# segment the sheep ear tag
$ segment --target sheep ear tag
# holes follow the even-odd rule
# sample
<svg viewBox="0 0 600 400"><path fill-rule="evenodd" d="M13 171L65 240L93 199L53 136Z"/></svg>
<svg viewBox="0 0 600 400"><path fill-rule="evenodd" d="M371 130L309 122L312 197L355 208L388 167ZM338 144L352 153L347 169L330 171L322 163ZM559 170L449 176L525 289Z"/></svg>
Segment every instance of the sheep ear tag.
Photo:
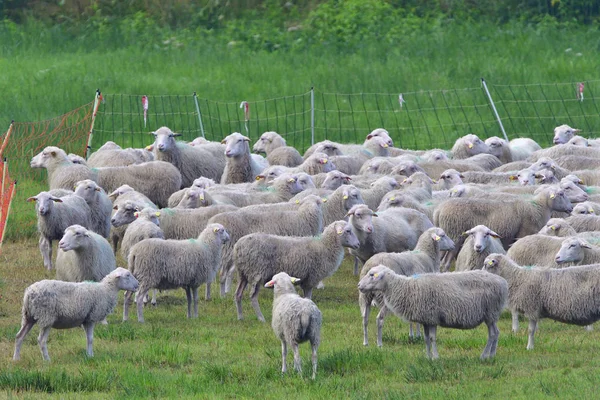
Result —
<svg viewBox="0 0 600 400"><path fill-rule="evenodd" d="M473 144L470 142L468 142L467 145L468 148L471 149L473 148Z"/></svg>
<svg viewBox="0 0 600 400"><path fill-rule="evenodd" d="M489 260L487 263L487 265L491 266L495 263L494 262L493 260Z"/></svg>
<svg viewBox="0 0 600 400"><path fill-rule="evenodd" d="M556 229L555 225L553 225L549 228L554 231L555 229L556 231Z"/></svg>
<svg viewBox="0 0 600 400"><path fill-rule="evenodd" d="M435 241L438 241L442 238L436 234L433 234L432 237Z"/></svg>
<svg viewBox="0 0 600 400"><path fill-rule="evenodd" d="M549 197L551 198L549 199L554 199L556 197L554 193L553 193L552 194L551 193Z"/></svg>
<svg viewBox="0 0 600 400"><path fill-rule="evenodd" d="M160 217L161 213L159 212L155 212L155 216L158 217Z"/></svg>
<svg viewBox="0 0 600 400"><path fill-rule="evenodd" d="M299 278L291 277L291 280L293 284L296 284L300 282L300 279Z"/></svg>
<svg viewBox="0 0 600 400"><path fill-rule="evenodd" d="M205 199L204 195L203 194L199 196L199 199L202 201L206 200Z"/></svg>
<svg viewBox="0 0 600 400"><path fill-rule="evenodd" d="M342 228L338 228L337 230L337 234L340 235L343 233L343 229Z"/></svg>
<svg viewBox="0 0 600 400"><path fill-rule="evenodd" d="M215 233L217 233L219 230L219 228L214 228L213 231Z"/></svg>

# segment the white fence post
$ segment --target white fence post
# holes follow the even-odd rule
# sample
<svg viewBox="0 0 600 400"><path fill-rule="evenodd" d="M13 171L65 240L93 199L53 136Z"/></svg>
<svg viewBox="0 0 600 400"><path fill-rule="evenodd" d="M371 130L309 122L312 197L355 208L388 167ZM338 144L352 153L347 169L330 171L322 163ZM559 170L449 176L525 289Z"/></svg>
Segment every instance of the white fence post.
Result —
<svg viewBox="0 0 600 400"><path fill-rule="evenodd" d="M196 109L198 116L199 123L201 132L203 138L205 138L205 133L203 124L202 117L199 106L196 92L194 92L193 95Z"/></svg>
<svg viewBox="0 0 600 400"><path fill-rule="evenodd" d="M485 91L490 102L490 104L497 120L504 137L507 142L509 141L501 120L498 113L486 83L484 78L481 78L482 84Z"/></svg>
<svg viewBox="0 0 600 400"><path fill-rule="evenodd" d="M310 93L311 109L311 145L313 145L315 140L315 106L314 91L314 87L311 87Z"/></svg>
<svg viewBox="0 0 600 400"><path fill-rule="evenodd" d="M97 89L95 96L95 99L93 107L91 121L86 150L85 157L86 161L89 157L91 152L91 148L93 136L93 130L96 117L98 109L100 102L100 98L101 94L100 89Z"/></svg>

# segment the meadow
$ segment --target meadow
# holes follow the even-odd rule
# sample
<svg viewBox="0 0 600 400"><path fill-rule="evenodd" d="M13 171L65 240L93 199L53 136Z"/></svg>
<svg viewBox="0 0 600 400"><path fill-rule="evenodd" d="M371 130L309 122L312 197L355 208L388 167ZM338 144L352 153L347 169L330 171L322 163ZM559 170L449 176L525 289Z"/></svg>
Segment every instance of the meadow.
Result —
<svg viewBox="0 0 600 400"><path fill-rule="evenodd" d="M305 374L280 376L280 345L269 325L257 322L245 297L244 301L245 321L236 321L232 297L200 303L199 319L186 320L184 291L170 291L160 295L158 308L145 310L146 324L121 321L122 301L107 324L95 328L95 358L85 357L85 337L82 330L52 331L49 340L50 363L43 362L37 346L35 327L24 344L21 362L11 362L15 335L19 328L22 290L36 280L54 278L54 273L43 270L36 238L5 242L0 257L0 393L7 398L282 398L543 398L597 398L599 332L543 320L533 352L525 350L527 332L510 333L510 315L504 314L500 322L501 333L497 358L485 363L478 358L485 344L486 332L484 326L471 331L441 329L437 337L441 359L432 363L425 358L423 340L409 340L407 324L389 316L384 329L384 348L362 347L362 331L356 283L349 258L313 297L323 312L324 322L317 380L309 380L308 346L301 346ZM196 37L189 32L163 31L151 39L89 36L76 41L56 31L34 27L0 28L0 132L13 120L36 121L52 118L93 100L94 92L159 95L199 93L203 98L233 102L304 93L313 86L325 92L376 92L391 93L429 89L478 87L482 76L496 83L571 82L598 79L600 39L597 26L590 26L511 23L502 25L476 23L444 25L410 32L391 43L370 41L355 43L351 51L334 50L324 41L296 51L262 51L229 44L228 38ZM269 322L272 293L262 289L259 302ZM24 184L20 190L37 190L40 184ZM373 314L369 337L374 343L375 323Z"/></svg>

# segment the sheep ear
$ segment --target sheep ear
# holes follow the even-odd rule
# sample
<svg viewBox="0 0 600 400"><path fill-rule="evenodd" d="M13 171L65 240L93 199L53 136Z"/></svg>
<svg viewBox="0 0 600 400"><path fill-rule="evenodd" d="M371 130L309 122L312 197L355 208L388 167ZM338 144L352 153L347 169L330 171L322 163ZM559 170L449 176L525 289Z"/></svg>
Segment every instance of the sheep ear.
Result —
<svg viewBox="0 0 600 400"><path fill-rule="evenodd" d="M464 178L464 175L461 173L459 173L459 177L462 178Z"/></svg>
<svg viewBox="0 0 600 400"><path fill-rule="evenodd" d="M172 133L173 137L178 137L183 135L180 133L173 133L173 135Z"/></svg>
<svg viewBox="0 0 600 400"><path fill-rule="evenodd" d="M34 197L30 197L25 201L29 202L33 202L37 201L37 197L33 196Z"/></svg>
<svg viewBox="0 0 600 400"><path fill-rule="evenodd" d="M390 146L386 143L382 143L379 145L383 148L387 148Z"/></svg>
<svg viewBox="0 0 600 400"><path fill-rule="evenodd" d="M140 213L141 212L136 212L138 211L134 212L134 217L137 218L139 217Z"/></svg>
<svg viewBox="0 0 600 400"><path fill-rule="evenodd" d="M551 193L549 196L550 199L554 199L556 197L555 193Z"/></svg>
<svg viewBox="0 0 600 400"><path fill-rule="evenodd" d="M470 235L471 233L472 235L472 230L466 230L468 231L464 231L461 235L465 237Z"/></svg>
<svg viewBox="0 0 600 400"><path fill-rule="evenodd" d="M374 211L372 215L374 217L378 217L378 216Z"/></svg>
<svg viewBox="0 0 600 400"><path fill-rule="evenodd" d="M247 137L245 136L241 137L243 138L243 140L248 142L251 140Z"/></svg>
<svg viewBox="0 0 600 400"><path fill-rule="evenodd" d="M255 179L255 180L259 181L259 180L267 178L264 176L266 175L257 175Z"/></svg>
<svg viewBox="0 0 600 400"><path fill-rule="evenodd" d="M592 246L588 243L584 241L580 241L580 246L583 248L592 249Z"/></svg>
<svg viewBox="0 0 600 400"><path fill-rule="evenodd" d="M353 210L349 210L345 216L346 217L351 216L349 215L354 215L354 211Z"/></svg>
<svg viewBox="0 0 600 400"><path fill-rule="evenodd" d="M114 205L113 208L113 210L118 210L118 206L116 205Z"/></svg>
<svg viewBox="0 0 600 400"><path fill-rule="evenodd" d="M347 177L342 178L347 181L351 181L353 179L349 176L345 176Z"/></svg>
<svg viewBox="0 0 600 400"><path fill-rule="evenodd" d="M274 287L275 283L275 282L276 281L272 280L268 282L263 286L266 288L270 288Z"/></svg>
<svg viewBox="0 0 600 400"><path fill-rule="evenodd" d="M321 158L320 160L319 158L319 163L322 164L327 164L328 160L327 158Z"/></svg>
<svg viewBox="0 0 600 400"><path fill-rule="evenodd" d="M83 235L86 237L91 237L91 235L89 231L86 231Z"/></svg>
<svg viewBox="0 0 600 400"><path fill-rule="evenodd" d="M581 129L573 129L574 134L575 133L577 133L581 132Z"/></svg>
<svg viewBox="0 0 600 400"><path fill-rule="evenodd" d="M489 230L490 237L491 236L495 238L500 239L503 238L495 232L491 230Z"/></svg>
<svg viewBox="0 0 600 400"><path fill-rule="evenodd" d="M296 284L300 283L301 279L293 277L290 277L293 284Z"/></svg>
<svg viewBox="0 0 600 400"><path fill-rule="evenodd" d="M50 154L54 157L55 157L57 153L55 152L57 151L51 151Z"/></svg>
<svg viewBox="0 0 600 400"><path fill-rule="evenodd" d="M52 197L51 199L52 201L62 203L63 201L63 200L57 197Z"/></svg>
<svg viewBox="0 0 600 400"><path fill-rule="evenodd" d="M99 191L103 190L99 187L95 188L95 191Z"/></svg>
<svg viewBox="0 0 600 400"><path fill-rule="evenodd" d="M470 149L473 148L473 143L469 141L465 141L465 145Z"/></svg>
<svg viewBox="0 0 600 400"><path fill-rule="evenodd" d="M149 145L145 147L146 150L151 151L153 150L153 145Z"/></svg>
<svg viewBox="0 0 600 400"><path fill-rule="evenodd" d="M372 134L368 134L366 138L368 140L369 140L374 136Z"/></svg>
<svg viewBox="0 0 600 400"><path fill-rule="evenodd" d="M509 178L509 180L513 181L518 179L516 175L510 175Z"/></svg>

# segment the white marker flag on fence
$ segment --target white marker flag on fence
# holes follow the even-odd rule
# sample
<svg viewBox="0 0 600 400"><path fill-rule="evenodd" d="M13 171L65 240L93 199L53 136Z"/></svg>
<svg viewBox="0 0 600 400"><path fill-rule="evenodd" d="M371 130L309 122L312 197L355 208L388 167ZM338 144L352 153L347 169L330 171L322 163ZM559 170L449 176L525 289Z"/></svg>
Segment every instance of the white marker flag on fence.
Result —
<svg viewBox="0 0 600 400"><path fill-rule="evenodd" d="M405 103L405 101L403 97L403 95L401 92L398 97L398 101L399 101L400 108L402 108L404 103Z"/></svg>
<svg viewBox="0 0 600 400"><path fill-rule="evenodd" d="M144 128L146 127L147 119L148 105L149 107L148 101L148 97L145 95L143 95L141 101L142 101L143 113L144 124Z"/></svg>
<svg viewBox="0 0 600 400"><path fill-rule="evenodd" d="M583 90L584 92L584 83L582 82L578 84L578 89L577 98L582 102L584 99Z"/></svg>

